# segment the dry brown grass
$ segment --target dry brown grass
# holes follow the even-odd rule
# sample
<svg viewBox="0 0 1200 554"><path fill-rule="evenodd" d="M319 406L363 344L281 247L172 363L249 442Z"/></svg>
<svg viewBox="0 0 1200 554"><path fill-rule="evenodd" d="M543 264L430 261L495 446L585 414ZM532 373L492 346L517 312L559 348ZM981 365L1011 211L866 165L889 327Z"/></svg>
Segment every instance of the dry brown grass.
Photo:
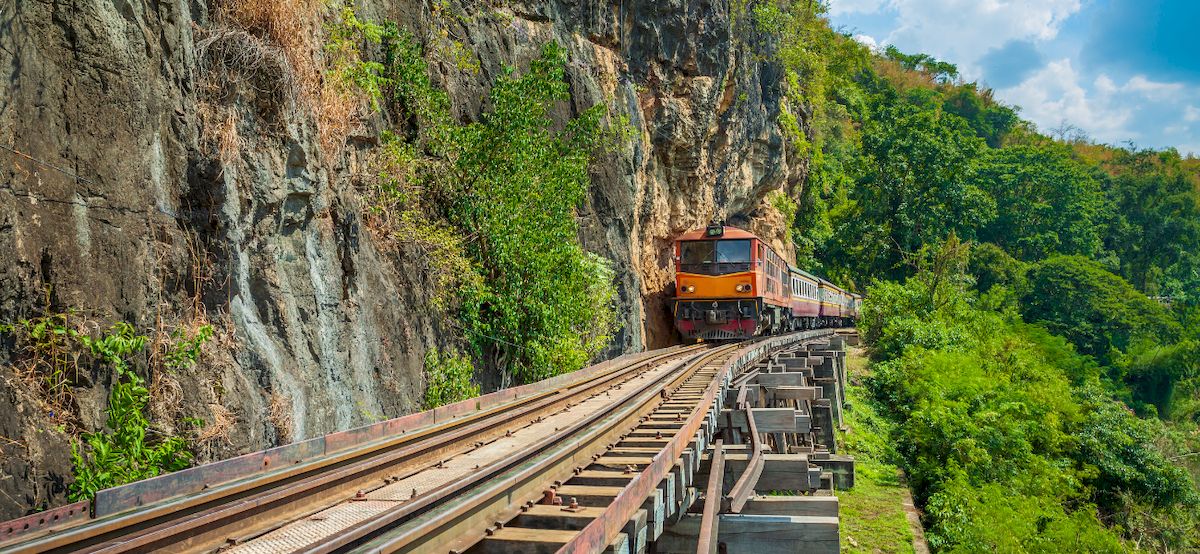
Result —
<svg viewBox="0 0 1200 554"><path fill-rule="evenodd" d="M205 131L202 145L208 155L213 156L227 164L233 163L240 155L241 151L247 146L247 142L241 135L238 128L240 118L236 110L231 107L201 100L197 110L201 126Z"/></svg>
<svg viewBox="0 0 1200 554"><path fill-rule="evenodd" d="M271 101L284 106L283 115L290 117L301 111L297 104L307 107L316 122L321 150L329 157L337 156L363 104L362 98L325 78L327 62L324 50L326 35L324 19L333 3L322 0L213 0L212 4L217 25L201 34L197 46L211 97L218 98L232 89L229 85L248 84L257 92L270 95ZM230 154L245 146L236 132L237 124L234 114L219 113L220 118L213 118L205 125L224 161L234 159Z"/></svg>
<svg viewBox="0 0 1200 554"><path fill-rule="evenodd" d="M75 311L51 313L49 295L47 290L46 315L15 324L4 333L12 338L14 346L11 367L11 377L6 385L27 392L33 401L38 402L48 428L62 429L69 433L78 433L82 429L73 388L86 379L86 373L80 370L93 360L91 355L78 339L69 334L88 335L100 328L96 322Z"/></svg>
<svg viewBox="0 0 1200 554"><path fill-rule="evenodd" d="M322 65L319 56L324 35L320 19L325 7L324 0L214 0L213 4L219 19L235 23L239 27L279 47L290 64L304 95L314 93L320 88Z"/></svg>
<svg viewBox="0 0 1200 554"><path fill-rule="evenodd" d="M277 444L287 444L292 442L292 403L290 399L280 392L276 391L271 394L268 410L268 420L275 429L277 436Z"/></svg>
<svg viewBox="0 0 1200 554"><path fill-rule="evenodd" d="M182 387L177 377L169 371L156 371L149 388L149 409L151 420L164 429L168 434L175 435L175 423L180 416L184 396Z"/></svg>
<svg viewBox="0 0 1200 554"><path fill-rule="evenodd" d="M937 89L940 85L928 74L918 71L903 68L899 62L881 58L874 58L874 69L890 83L894 84L898 90L903 92L917 88Z"/></svg>
<svg viewBox="0 0 1200 554"><path fill-rule="evenodd" d="M203 458L210 459L224 446L230 444L230 435L237 422L237 415L222 404L221 386L220 381L213 379L204 379L203 384L206 393L210 400L207 404L210 413L203 426L194 431L195 435L192 442L196 453Z"/></svg>

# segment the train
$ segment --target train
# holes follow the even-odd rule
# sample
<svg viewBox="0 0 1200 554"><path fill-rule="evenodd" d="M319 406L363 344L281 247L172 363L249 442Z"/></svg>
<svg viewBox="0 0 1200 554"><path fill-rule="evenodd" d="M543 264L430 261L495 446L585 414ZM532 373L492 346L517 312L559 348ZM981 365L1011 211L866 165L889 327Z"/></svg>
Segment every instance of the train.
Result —
<svg viewBox="0 0 1200 554"><path fill-rule="evenodd" d="M792 266L765 241L748 231L723 224L713 224L678 236L674 243L675 295L671 303L675 327L684 338L690 340L729 340L818 328L851 326L856 322L862 302L862 296L845 290L829 281Z"/></svg>

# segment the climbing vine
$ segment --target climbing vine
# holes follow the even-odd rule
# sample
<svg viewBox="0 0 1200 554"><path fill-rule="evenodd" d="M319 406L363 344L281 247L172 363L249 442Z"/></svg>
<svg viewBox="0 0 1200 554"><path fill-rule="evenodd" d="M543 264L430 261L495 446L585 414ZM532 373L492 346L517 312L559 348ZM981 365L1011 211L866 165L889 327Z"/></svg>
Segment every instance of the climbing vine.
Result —
<svg viewBox="0 0 1200 554"><path fill-rule="evenodd" d="M613 274L606 261L583 250L577 238L576 207L582 203L590 183L587 169L594 153L619 144L627 124L608 124L604 106L593 106L559 127L550 118L550 108L571 98L564 77L566 50L550 43L522 76L511 68L497 79L489 95L489 110L475 122L460 125L450 117L448 98L430 80L421 47L412 36L385 23L382 34L355 32L359 44L380 46L382 69L369 66L337 69L352 74L368 73L370 82L360 88L377 105L387 106L401 124L395 133L384 134L386 170L368 191L368 213L375 217L390 213L383 228L407 230L402 224L415 213L428 220L430 226L452 229L461 241L442 240L443 252L461 252L467 268L454 283L455 312L477 358L500 370L507 381L529 382L582 367L609 342L615 326Z"/></svg>

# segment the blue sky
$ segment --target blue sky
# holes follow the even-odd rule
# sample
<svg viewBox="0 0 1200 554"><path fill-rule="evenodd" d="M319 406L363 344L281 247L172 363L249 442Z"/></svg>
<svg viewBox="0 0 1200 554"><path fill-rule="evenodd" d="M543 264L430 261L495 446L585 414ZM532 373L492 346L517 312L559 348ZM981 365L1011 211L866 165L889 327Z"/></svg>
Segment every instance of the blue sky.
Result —
<svg viewBox="0 0 1200 554"><path fill-rule="evenodd" d="M1069 122L1097 141L1116 145L1131 141L1139 147L1177 147L1181 153L1200 155L1200 46L1200 0L829 0L832 24L857 36L861 42L873 45L893 44L905 52L922 52L958 65L964 77L993 87L1000 101L1021 107L1021 115L1047 132Z"/></svg>

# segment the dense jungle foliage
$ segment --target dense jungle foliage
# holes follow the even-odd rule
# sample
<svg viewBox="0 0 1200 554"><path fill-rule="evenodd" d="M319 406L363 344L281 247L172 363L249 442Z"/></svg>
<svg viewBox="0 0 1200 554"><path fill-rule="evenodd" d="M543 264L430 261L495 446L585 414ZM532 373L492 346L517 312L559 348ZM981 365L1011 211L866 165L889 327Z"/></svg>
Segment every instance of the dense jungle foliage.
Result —
<svg viewBox="0 0 1200 554"><path fill-rule="evenodd" d="M862 325L875 365L869 385L877 407L893 424L894 461L908 472L935 550L960 552L1177 551L1200 548L1200 453L1200 161L1175 152L1094 144L1081 135L1046 137L980 85L961 80L953 64L891 48L875 53L830 27L820 4L764 1L747 7L747 23L768 48L762 53L786 70L791 113L807 114L794 148L812 153L809 178L800 190L789 191L796 204L793 233L799 265L816 268L868 295ZM786 113L779 124L789 129L796 119Z"/></svg>

